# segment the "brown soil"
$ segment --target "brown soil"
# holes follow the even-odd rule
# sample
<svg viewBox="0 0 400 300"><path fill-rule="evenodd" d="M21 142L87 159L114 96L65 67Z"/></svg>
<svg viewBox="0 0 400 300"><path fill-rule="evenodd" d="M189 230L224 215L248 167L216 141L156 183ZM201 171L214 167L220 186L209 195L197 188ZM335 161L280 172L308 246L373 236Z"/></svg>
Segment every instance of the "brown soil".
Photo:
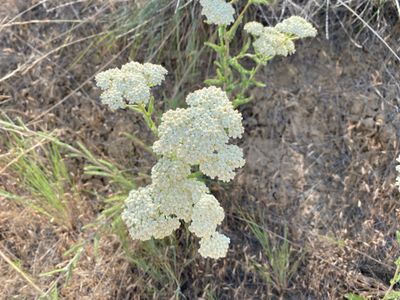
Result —
<svg viewBox="0 0 400 300"><path fill-rule="evenodd" d="M269 89L256 91L257 102L245 109L247 134L243 141L246 152L247 163L238 180L242 188L243 206L252 206L263 211L262 216L269 228L281 228L286 224L290 229L290 239L307 253L303 268L297 284L304 287L318 298L340 298L345 292L359 290L376 295L378 287L388 282L394 272L393 261L399 250L394 241L394 235L399 219L398 192L394 185L396 174L394 170L395 160L398 154L398 141L400 129L398 73L398 64L391 61L389 56L383 57L382 49L370 51L356 48L350 41L337 47L326 41L313 41L304 45L291 59L271 64L264 78L269 82Z"/></svg>
<svg viewBox="0 0 400 300"><path fill-rule="evenodd" d="M395 241L395 233L399 226L399 193L395 186L395 158L399 155L400 119L400 81L399 64L383 44L366 31L359 38L369 37L361 47L354 43L339 26L329 40L325 39L322 31L319 37L300 44L295 55L273 61L259 79L267 83L267 88L252 90L255 100L242 108L246 133L239 143L245 150L246 166L240 170L233 184L225 186L211 182L212 189L226 211L227 217L222 229L232 240L227 258L217 261L205 260L198 256L190 261L195 252L178 249L182 255L177 261L181 293L188 299L211 299L205 291L212 291L218 299L342 299L346 292L362 292L366 295L381 295L394 272L394 260L400 253L400 248ZM132 174L148 173L155 159L119 133L124 131L131 132L150 145L152 139L142 120L132 112L111 112L100 105L93 80L75 92L78 86L97 72L102 63L101 53L93 53L69 68L75 57L85 47L80 44L70 46L66 52L57 52L32 66L35 59L63 42L57 35L66 30L65 24L40 26L24 25L4 29L0 34L0 78L28 62L16 75L0 83L0 109L11 117L23 117L34 128L63 129L62 139L70 143L81 139L89 148L131 170ZM87 234L82 231L70 232L11 202L0 198L0 250L35 278L37 284L45 291L54 279L38 275L66 265L63 253ZM101 240L98 258L94 258L94 250L88 246L68 285L64 286L64 280L59 281L60 299L153 299L155 295L169 300L174 294L144 293L145 287L154 284L146 273L134 268L125 258L117 237L110 235ZM268 264L267 259L243 217L253 215L275 243L281 244L286 227L293 258L302 258L298 269L286 287L279 288L268 283L256 270L254 263ZM39 294L4 261L0 258L0 299L34 299ZM20 18L24 20L59 18L57 14L62 9L62 19L72 19L77 11L69 7L54 9L39 7ZM105 195L110 189L102 180L80 177L83 165L79 162L72 166L72 171L86 192L95 189ZM0 17L14 15L29 7L25 1L7 1L9 7L0 11ZM81 213L89 220L102 208L100 200L87 193L83 198L94 211ZM388 41L394 48L399 47L400 31L393 26L389 28ZM97 25L89 24L73 34L73 40L98 31ZM96 10L79 6L78 13L82 20ZM106 62L123 48L103 50ZM125 50L112 65L118 65L129 59ZM5 176L0 181L6 187L12 179ZM54 38L52 44L43 43ZM195 88L189 86L186 94ZM161 62L172 66L174 62Z"/></svg>

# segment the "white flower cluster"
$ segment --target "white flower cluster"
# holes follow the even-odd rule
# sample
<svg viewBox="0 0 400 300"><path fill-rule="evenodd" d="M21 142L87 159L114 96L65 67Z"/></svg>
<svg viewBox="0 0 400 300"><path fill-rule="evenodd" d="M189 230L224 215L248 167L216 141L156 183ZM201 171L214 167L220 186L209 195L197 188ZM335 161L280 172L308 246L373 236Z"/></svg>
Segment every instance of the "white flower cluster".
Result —
<svg viewBox="0 0 400 300"><path fill-rule="evenodd" d="M142 64L135 62L129 62L121 67L121 69L115 68L97 74L96 78L97 86L104 90L100 97L101 97L102 103L107 105L112 109L124 108L127 104L147 104L150 98L150 88L160 84L165 79L165 75L168 73L166 69L159 65L148 63Z"/></svg>
<svg viewBox="0 0 400 300"><path fill-rule="evenodd" d="M230 181L235 176L234 169L244 166L243 151L237 146L228 144L230 138L237 138L241 136L243 132L243 127L241 122L242 118L240 113L235 111L225 92L218 88L213 86L208 88L204 88L188 95L186 100L189 106L187 109L178 109L174 111L168 111L162 117L161 125L159 127L159 140L154 143L153 149L157 154L175 157L189 165L199 165L200 171L212 178L217 178L224 181Z"/></svg>
<svg viewBox="0 0 400 300"><path fill-rule="evenodd" d="M398 188L400 192L400 154L397 159L397 162L399 162L399 165L396 166L396 171L398 172L398 176L397 176L395 185L398 187Z"/></svg>
<svg viewBox="0 0 400 300"><path fill-rule="evenodd" d="M204 257L210 257L215 259L226 256L230 240L228 237L216 231L216 227L220 225L225 215L223 210L214 196L205 193L198 202L194 205L193 209L192 222L189 228L189 230L201 238L199 253Z"/></svg>
<svg viewBox="0 0 400 300"><path fill-rule="evenodd" d="M153 237L159 239L164 238L180 227L180 219L191 223L189 230L201 238L199 253L205 257L218 258L226 255L229 244L229 238L217 232L216 228L224 218L224 212L215 197L209 194L209 190L203 182L188 178L190 171L190 166L181 161L161 158L152 170L152 184L146 187L131 191L125 202L125 208L122 214L122 218L126 224L133 239L148 240Z"/></svg>
<svg viewBox="0 0 400 300"><path fill-rule="evenodd" d="M234 110L232 104L221 89L214 87L202 89L188 95L187 100L189 108L166 112L163 116L159 131L159 139L153 146L154 151L162 157L152 169L151 176L152 182L149 186L132 191L126 201L126 207L122 214L123 219L127 225L130 233L134 239L147 240L151 238L162 238L169 235L180 226L180 220L191 223L188 229L201 239L199 252L203 257L217 258L226 256L229 244L229 238L217 232L217 226L221 224L225 215L223 210L215 197L211 195L204 183L190 177L192 166L197 165L204 174L227 181L233 178L235 169L242 166L244 162L242 150L236 146L228 144L230 138L240 137L243 132L240 113Z"/></svg>
<svg viewBox="0 0 400 300"><path fill-rule="evenodd" d="M128 228L130 234L133 239L148 240L153 237L159 239L169 235L180 226L179 220L173 217L164 215L160 210L154 200L154 191L151 185L137 190L132 190L125 202L125 208L122 213L122 217Z"/></svg>
<svg viewBox="0 0 400 300"><path fill-rule="evenodd" d="M162 157L153 168L151 176L153 189L155 192L154 200L164 215L173 215L187 222L191 221L192 215L192 211L193 205L199 201L202 195L208 193L208 189L205 184L195 179L189 179L190 171L190 166L182 161L169 159Z"/></svg>
<svg viewBox="0 0 400 300"><path fill-rule="evenodd" d="M275 29L276 28L265 27L262 34L254 41L253 45L256 52L261 54L265 56L277 56L275 55L287 56L295 52L295 46L293 41L289 37Z"/></svg>
<svg viewBox="0 0 400 300"><path fill-rule="evenodd" d="M265 27L261 24L257 22L249 22L244 26L244 30L253 35L256 39L253 44L255 52L267 57L272 57L277 55L286 56L295 53L295 46L293 40L298 38L315 37L317 32L315 28L307 21L301 17L297 16L293 16L285 20L273 27Z"/></svg>
<svg viewBox="0 0 400 300"><path fill-rule="evenodd" d="M204 194L198 202L194 205L192 218L194 218L189 228L191 232L195 233L198 236L204 238L208 238L216 231L216 227L221 224L221 223L224 218L224 212L222 208L216 198L212 195Z"/></svg>
<svg viewBox="0 0 400 300"><path fill-rule="evenodd" d="M234 20L233 16L235 11L232 5L223 0L200 0L200 4L202 5L202 15L205 15L207 19L207 23L210 23L218 25L227 25L232 24Z"/></svg>
<svg viewBox="0 0 400 300"><path fill-rule="evenodd" d="M286 19L274 27L280 32L293 35L299 38L314 37L316 36L317 32L317 31L312 25L312 24L307 21L303 18L299 16L293 16Z"/></svg>
<svg viewBox="0 0 400 300"><path fill-rule="evenodd" d="M204 257L208 257L216 259L220 257L222 257L226 256L230 241L230 239L224 235L217 232L215 232L210 238L206 239L201 239L200 242L200 246L199 253Z"/></svg>
<svg viewBox="0 0 400 300"><path fill-rule="evenodd" d="M247 23L246 23L244 27L244 30L250 34L257 36L257 37L262 35L265 27L260 23L258 22L252 21Z"/></svg>

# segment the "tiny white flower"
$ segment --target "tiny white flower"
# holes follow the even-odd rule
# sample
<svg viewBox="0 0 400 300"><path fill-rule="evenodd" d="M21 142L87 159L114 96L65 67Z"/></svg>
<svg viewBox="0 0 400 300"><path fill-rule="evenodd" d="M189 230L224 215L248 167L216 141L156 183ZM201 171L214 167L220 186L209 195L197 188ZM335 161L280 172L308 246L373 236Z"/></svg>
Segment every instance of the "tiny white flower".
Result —
<svg viewBox="0 0 400 300"><path fill-rule="evenodd" d="M200 115L205 109L211 117L219 122L220 126L228 131L228 136L232 138L240 138L244 130L242 123L242 115L234 109L225 91L220 88L211 85L210 87L204 88L191 93L187 96L186 101L193 111L197 108Z"/></svg>
<svg viewBox="0 0 400 300"><path fill-rule="evenodd" d="M107 105L112 109L114 110L125 106L126 104L123 98L123 93L114 87L109 89L108 89L102 93L100 97L103 104Z"/></svg>
<svg viewBox="0 0 400 300"><path fill-rule="evenodd" d="M133 61L131 61L121 66L121 69L122 73L140 74L143 74L143 65L140 63Z"/></svg>
<svg viewBox="0 0 400 300"><path fill-rule="evenodd" d="M210 23L218 25L229 25L234 22L234 16L235 11L232 5L223 0L200 0L200 4L202 5L202 15L205 15L207 19L207 23Z"/></svg>
<svg viewBox="0 0 400 300"><path fill-rule="evenodd" d="M190 165L180 160L165 158L167 157L161 157L158 161L153 167L151 171L152 184L158 186L170 186L171 184L175 184L179 181L186 180L190 173Z"/></svg>
<svg viewBox="0 0 400 300"><path fill-rule="evenodd" d="M130 104L141 103L146 104L150 97L150 87L146 83L142 75L133 73L124 75L124 78L120 80L115 82L115 89L121 91L124 99Z"/></svg>
<svg viewBox="0 0 400 300"><path fill-rule="evenodd" d="M117 77L120 73L119 69L117 68L113 68L115 69L110 69L102 72L96 75L96 80L97 86L104 90L106 90L112 88L113 84L113 79Z"/></svg>

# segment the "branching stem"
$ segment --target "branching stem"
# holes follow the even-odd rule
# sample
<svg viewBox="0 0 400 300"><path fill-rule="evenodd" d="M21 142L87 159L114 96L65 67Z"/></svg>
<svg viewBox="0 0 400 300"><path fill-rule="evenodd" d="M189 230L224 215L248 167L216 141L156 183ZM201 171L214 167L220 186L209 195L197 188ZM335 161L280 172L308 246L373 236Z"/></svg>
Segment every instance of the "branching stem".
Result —
<svg viewBox="0 0 400 300"><path fill-rule="evenodd" d="M154 97L152 96L151 98L147 110L145 105L141 103L132 105L127 105L127 109L128 108L139 113L143 115L144 120L149 128L157 138L158 134L158 130L156 125L152 118L152 116L154 108Z"/></svg>

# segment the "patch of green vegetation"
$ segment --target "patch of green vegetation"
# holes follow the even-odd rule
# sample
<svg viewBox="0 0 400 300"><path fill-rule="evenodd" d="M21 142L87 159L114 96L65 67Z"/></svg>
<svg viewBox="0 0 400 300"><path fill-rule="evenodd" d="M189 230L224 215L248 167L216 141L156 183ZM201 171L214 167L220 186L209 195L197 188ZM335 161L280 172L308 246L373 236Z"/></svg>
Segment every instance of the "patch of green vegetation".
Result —
<svg viewBox="0 0 400 300"><path fill-rule="evenodd" d="M29 134L29 130L24 126L22 122L14 123L9 120L0 120L0 129L5 133L6 139L7 155L3 156L1 160L3 166L2 173L9 170L18 184L12 192L8 191L3 188L0 189L0 195L31 208L38 213L48 217L52 222L72 228L74 225L73 209L74 203L78 202L80 196L78 192L74 181L67 169L66 163L61 153L60 145L40 134Z"/></svg>
<svg viewBox="0 0 400 300"><path fill-rule="evenodd" d="M5 117L0 122L0 129L7 137L7 146L8 154L1 157L4 164L3 171L11 171L14 177L22 183L16 191L10 192L4 189L0 189L0 195L32 209L36 212L45 216L51 221L57 224L66 225L73 230L72 210L81 200L78 191L66 164L66 159L85 159L84 175L102 177L118 192L109 196L102 200L103 207L96 219L81 228L87 232L87 237L79 241L67 251L63 255L67 260L64 266L41 274L41 276L59 276L53 281L58 283L62 277L66 286L89 243L93 245L95 258L98 258L98 250L100 239L110 233L115 234L118 238L125 253L125 257L144 277L150 284L145 286L146 293L150 295L174 294L176 299L181 297L179 275L188 264L181 264L181 258L177 251L179 242L175 235L162 240L151 240L137 245L133 245L121 216L125 200L130 190L136 187L135 178L130 174L108 160L99 158L82 143L78 141L76 147L64 143L57 138L55 133L31 130L20 121L14 122ZM58 293L54 286L42 299L57 299ZM193 253L183 253L183 257L193 257L194 250L189 247L185 247L184 251ZM188 231L184 230L183 239L189 239ZM94 195L101 199L101 195Z"/></svg>
<svg viewBox="0 0 400 300"><path fill-rule="evenodd" d="M294 250L288 239L288 229L286 225L283 230L283 236L275 236L279 238L272 238L270 233L260 221L257 222L257 218L249 215L241 219L248 224L251 232L261 246L262 252L261 259L251 258L252 264L257 273L259 274L272 289L277 291L280 295L284 295L288 288L293 277L296 273L303 258L306 252L302 251Z"/></svg>

